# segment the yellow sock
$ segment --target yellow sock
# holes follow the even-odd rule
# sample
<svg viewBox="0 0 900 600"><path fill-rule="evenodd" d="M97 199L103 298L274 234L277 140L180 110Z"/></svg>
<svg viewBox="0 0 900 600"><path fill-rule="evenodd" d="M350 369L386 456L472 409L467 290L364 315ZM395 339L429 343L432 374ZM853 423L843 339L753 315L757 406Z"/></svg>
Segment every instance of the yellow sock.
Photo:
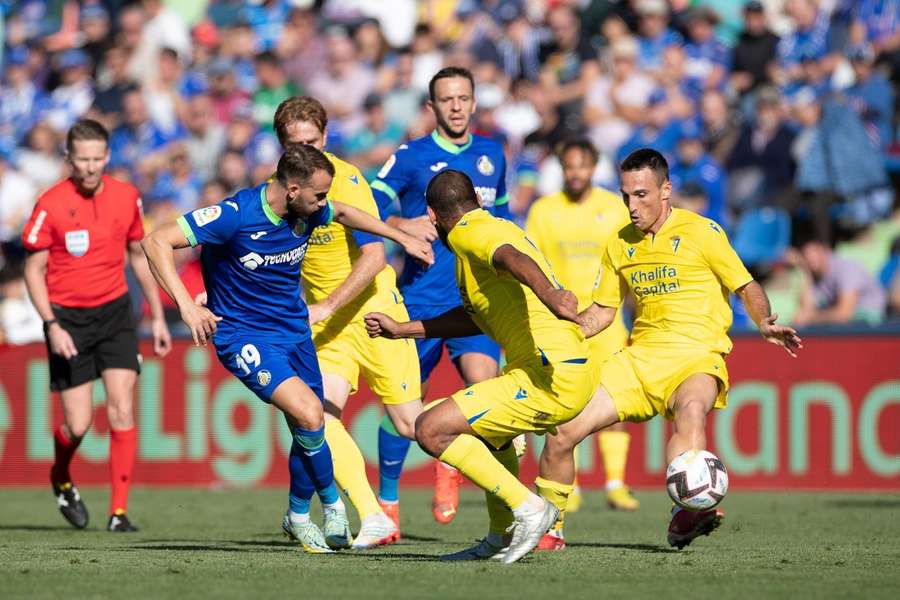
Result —
<svg viewBox="0 0 900 600"><path fill-rule="evenodd" d="M598 442L606 476L607 483L612 482L624 482L625 473L630 437L630 433L623 431L601 431L598 436Z"/></svg>
<svg viewBox="0 0 900 600"><path fill-rule="evenodd" d="M545 479L538 476L535 480L535 485L539 495L553 504L560 512L559 518L552 529L560 534L563 528L565 511L569 496L574 488L574 484L565 484Z"/></svg>
<svg viewBox="0 0 900 600"><path fill-rule="evenodd" d="M507 530L512 524L514 518L511 510L495 495L486 491L486 502L490 520L489 527L489 532L500 535L505 535ZM508 448L491 452L494 458L499 462L512 474L518 478L519 470L519 463L515 448L511 443Z"/></svg>
<svg viewBox="0 0 900 600"><path fill-rule="evenodd" d="M342 422L335 419L325 419L325 437L332 454L334 469L334 479L338 486L347 496L356 509L361 520L382 510L366 477L365 462L359 448L346 430Z"/></svg>
<svg viewBox="0 0 900 600"><path fill-rule="evenodd" d="M453 441L440 456L440 460L456 468L471 481L486 491L494 495L508 507L513 508L521 505L529 498L530 491L495 458L484 443L471 435L461 434Z"/></svg>

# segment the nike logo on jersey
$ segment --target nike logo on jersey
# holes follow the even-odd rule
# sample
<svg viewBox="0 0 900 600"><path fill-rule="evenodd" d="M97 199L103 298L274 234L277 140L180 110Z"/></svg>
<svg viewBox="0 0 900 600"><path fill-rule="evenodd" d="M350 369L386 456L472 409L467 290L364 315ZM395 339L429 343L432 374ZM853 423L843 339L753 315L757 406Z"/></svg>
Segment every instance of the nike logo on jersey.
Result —
<svg viewBox="0 0 900 600"><path fill-rule="evenodd" d="M448 165L448 163L442 161L430 166L430 170L434 172L437 172Z"/></svg>
<svg viewBox="0 0 900 600"><path fill-rule="evenodd" d="M251 234L250 236L252 240L257 240L268 233L267 231L262 231Z"/></svg>

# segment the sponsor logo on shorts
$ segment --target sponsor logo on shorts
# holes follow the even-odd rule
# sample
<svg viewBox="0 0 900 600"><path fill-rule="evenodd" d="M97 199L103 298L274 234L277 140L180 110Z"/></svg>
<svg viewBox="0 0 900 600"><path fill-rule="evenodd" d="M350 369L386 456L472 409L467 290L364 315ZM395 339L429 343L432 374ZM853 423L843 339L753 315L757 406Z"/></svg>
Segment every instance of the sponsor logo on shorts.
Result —
<svg viewBox="0 0 900 600"><path fill-rule="evenodd" d="M268 385L271 381L271 373L267 370L260 370L257 374L257 380L259 384L264 387Z"/></svg>

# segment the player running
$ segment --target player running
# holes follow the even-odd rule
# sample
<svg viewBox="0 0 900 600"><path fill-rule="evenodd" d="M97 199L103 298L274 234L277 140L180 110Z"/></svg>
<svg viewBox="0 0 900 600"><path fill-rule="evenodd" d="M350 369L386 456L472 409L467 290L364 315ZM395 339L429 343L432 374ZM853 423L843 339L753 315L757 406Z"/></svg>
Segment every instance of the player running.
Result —
<svg viewBox="0 0 900 600"><path fill-rule="evenodd" d="M380 237L333 223L313 231L301 273L310 315L309 319L323 377L325 408L325 437L332 451L335 480L357 509L361 522L360 529L353 542L353 548L366 548L397 541L400 536L398 513L385 514L385 510L397 510L397 503L388 503L381 507L367 480L365 462L358 447L341 422L341 413L350 395L356 392L360 373L383 402L390 421L402 436L413 439L415 419L422 410L418 359L413 341L368 337L362 317L368 311L381 311L403 322L409 318L396 284L395 272L386 262L384 245ZM282 145L301 142L323 150L327 142L327 113L319 101L309 97L291 97L280 104L274 117L274 129ZM378 217L378 212L370 187L356 167L327 152L325 153L336 170L328 196Z"/></svg>
<svg viewBox="0 0 900 600"><path fill-rule="evenodd" d="M471 119L476 109L474 79L467 69L449 66L435 74L429 85L429 106L435 115L437 126L432 134L401 145L385 164L372 184L376 201L383 213L394 201L399 201L401 216L388 217L389 223L414 236L433 243L436 264L427 270L408 260L398 281L411 319L431 319L460 305L451 253L438 239L438 233L426 214L425 190L433 177L443 170L454 169L466 173L473 182L483 208L496 216L509 217L508 197L505 184L506 166L501 144L471 133ZM427 390L427 380L439 361L445 345L464 382L469 385L494 377L497 373L500 349L496 342L482 334L467 337L416 339L424 395ZM398 502L397 485L410 442L398 434L390 419L384 418L379 431L380 497L384 505ZM455 517L458 506L459 473L435 461L436 486L432 507L433 517L440 523L449 523Z"/></svg>
<svg viewBox="0 0 900 600"><path fill-rule="evenodd" d="M93 418L92 382L101 377L105 393L110 431L109 453L111 492L107 530L115 532L137 531L127 516L127 502L132 478L137 442L133 407L140 362L137 334L123 267L126 256L150 308L154 353L162 358L171 350L171 341L156 286L139 245L144 234L139 193L133 186L103 174L110 159L108 132L99 122L87 119L76 122L66 135L66 158L72 174L45 192L38 200L23 233L23 247L29 252L25 264L25 281L32 301L43 320L49 360L50 390L60 392L64 422L54 433L55 460L49 476L59 509L68 522L80 530L88 525L89 515L69 472L70 463Z"/></svg>
<svg viewBox="0 0 900 600"><path fill-rule="evenodd" d="M786 349L792 357L802 344L794 329L776 324L777 315L771 314L767 295L740 261L719 225L699 215L670 206L671 187L666 160L658 151L644 148L631 153L621 164L621 191L632 221L607 244L591 305L579 314L582 330L590 338L611 325L627 289L631 291L637 307L631 345L617 352L600 367L600 385L583 412L546 439L537 482L544 496L557 506L564 506L574 478L573 449L589 434L621 421L644 421L660 414L672 421L674 430L666 449L667 464L685 451L706 449L705 423L708 412L725 406L729 379L724 358L733 346L727 335L733 317L728 302L729 291L738 294L765 339ZM693 512L674 507L668 533L669 544L681 548L716 529L724 515L720 510Z"/></svg>
<svg viewBox="0 0 900 600"><path fill-rule="evenodd" d="M597 150L587 139L575 138L563 143L558 153L564 176L564 190L541 198L531 206L525 226L525 232L547 258L560 282L575 293L581 311L590 306L594 281L608 240L629 222L628 210L617 196L602 188L590 186L598 158ZM629 511L636 510L640 505L624 484L624 477L630 436L620 422L601 432L597 438L606 476L607 503L611 508ZM628 333L620 315L610 326L588 341L596 366L627 344ZM539 549L558 550L565 547L562 527L565 510L560 519L541 541ZM577 510L578 489L576 479L574 491L569 497L566 512Z"/></svg>
<svg viewBox="0 0 900 600"><path fill-rule="evenodd" d="M394 338L442 338L486 332L505 349L508 362L502 375L477 383L433 404L416 421L416 440L426 452L453 466L487 492L491 519L489 535L473 548L443 558L447 560L470 560L494 557L510 564L528 553L555 522L560 511L518 481L518 461L511 441L524 432L546 432L578 415L596 387L598 370L590 357L590 350L578 326L569 320L577 318L577 298L557 284L547 261L517 226L482 209L471 180L461 171L445 170L430 181L427 190L428 213L443 241L453 251L462 304L435 318L398 323L385 313L366 314L368 333Z"/></svg>
<svg viewBox="0 0 900 600"><path fill-rule="evenodd" d="M261 399L281 409L294 435L289 461L291 483L288 510L281 525L286 534L299 542L307 553L325 553L352 545L347 516L333 479L332 453L324 436L322 379L310 333L307 308L300 294L300 267L314 228L336 222L393 239L426 263L432 260L430 246L382 223L365 212L326 198L336 170L326 156L311 146L293 145L280 157L274 179L259 186L243 190L219 204L194 211L149 235L143 245L158 282L176 303L197 345L205 345L214 336L218 360ZM174 249L203 244L201 256L208 307L194 302L175 271ZM324 511L324 534L309 518L309 505L314 492L319 495Z"/></svg>

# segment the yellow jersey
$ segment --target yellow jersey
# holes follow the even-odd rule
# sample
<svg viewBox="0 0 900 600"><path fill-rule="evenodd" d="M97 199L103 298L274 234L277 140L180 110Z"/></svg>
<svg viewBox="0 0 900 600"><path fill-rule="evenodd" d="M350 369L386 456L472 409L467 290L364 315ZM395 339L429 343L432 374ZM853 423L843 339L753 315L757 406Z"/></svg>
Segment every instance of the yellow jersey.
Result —
<svg viewBox="0 0 900 600"><path fill-rule="evenodd" d="M679 346L701 347L724 354L730 352L732 345L727 333L733 319L729 304L729 294L753 280L751 276L733 249L721 227L713 221L686 210L674 208L657 234L646 234L631 224L621 229L607 246L593 296L594 303L605 306L619 306L626 290L630 290L635 298L636 312L632 338L634 344L665 344L670 347Z"/></svg>
<svg viewBox="0 0 900 600"><path fill-rule="evenodd" d="M531 364L545 364L559 362L584 362L588 356L589 350L579 327L573 323L558 319L537 297L532 290L505 271L496 271L492 263L493 255L499 247L508 244L534 260L550 280L558 285L547 260L527 238L522 230L512 222L494 217L484 209L475 209L465 214L448 235L448 244L456 257L456 274L463 305L476 324L505 350L509 367L513 368Z"/></svg>
<svg viewBox="0 0 900 600"><path fill-rule="evenodd" d="M578 299L579 311L588 308L592 302L593 289L607 244L621 228L630 222L628 210L619 196L602 188L592 188L590 195L583 202L572 202L564 192L548 195L537 200L530 208L525 229L527 235L547 258L560 283L575 294ZM605 358L626 345L628 336L620 310L611 325L588 341L595 350L595 356Z"/></svg>
<svg viewBox="0 0 900 600"><path fill-rule="evenodd" d="M325 300L349 275L353 264L361 254L354 231L336 222L316 228L311 235L301 271L302 284L305 291L307 303L312 304ZM366 212L379 219L379 214L370 187L356 167L329 153L325 154L335 167L335 173L328 197ZM378 273L372 282L355 298L333 315L330 320L348 321L362 318L365 312L382 308L385 299L391 304L401 301L396 288L396 275L389 265Z"/></svg>

